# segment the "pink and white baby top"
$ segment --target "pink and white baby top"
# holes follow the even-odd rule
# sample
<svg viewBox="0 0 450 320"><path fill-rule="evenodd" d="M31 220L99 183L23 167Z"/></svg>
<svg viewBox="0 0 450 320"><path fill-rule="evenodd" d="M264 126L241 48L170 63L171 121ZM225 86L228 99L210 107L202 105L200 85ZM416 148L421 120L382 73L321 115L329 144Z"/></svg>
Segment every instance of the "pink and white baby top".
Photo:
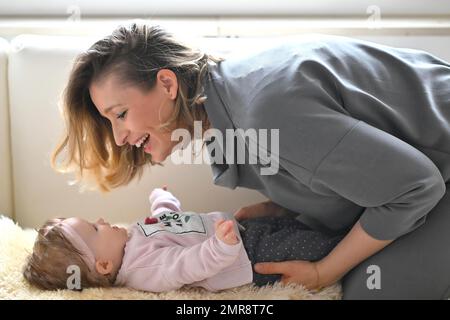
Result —
<svg viewBox="0 0 450 320"><path fill-rule="evenodd" d="M240 242L235 245L229 245L218 239L215 234L214 225L218 219L235 219L231 213L217 212L202 214L191 212L181 211L179 200L169 192L156 187L149 196L151 207L152 216L136 223L129 228L129 239L126 244L122 264L116 279L116 285L124 286L144 291L161 292L175 290L184 285L202 287L214 291L240 286L253 281L252 266L244 247L237 226L235 230Z"/></svg>

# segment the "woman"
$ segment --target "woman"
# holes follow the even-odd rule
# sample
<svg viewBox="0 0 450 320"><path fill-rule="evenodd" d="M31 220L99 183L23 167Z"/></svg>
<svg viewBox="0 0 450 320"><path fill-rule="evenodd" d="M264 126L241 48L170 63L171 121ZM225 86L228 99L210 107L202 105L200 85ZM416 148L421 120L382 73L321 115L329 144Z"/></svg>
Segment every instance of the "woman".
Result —
<svg viewBox="0 0 450 320"><path fill-rule="evenodd" d="M187 129L192 135L195 121L201 121L203 132L212 128L224 133L230 129L257 130L278 129L279 139L267 148L278 169L272 174L261 175L262 163L237 163L227 156L224 163L212 163L215 184L234 189L239 186L258 190L271 200L236 211L237 219L271 212L278 214L287 211L298 214L297 219L312 228L331 234L346 234L341 242L324 258L317 262L297 261L262 264L254 268L260 274L282 274L282 281L300 283L311 289L332 284L343 278L344 299L415 298L439 299L448 297L450 281L450 215L445 212L446 184L450 176L450 86L450 65L425 52L393 48L341 37L319 37L311 41L295 41L245 56L233 56L225 60L191 49L157 26L133 24L128 27L121 27L77 57L65 91L64 106L67 134L52 156L54 167L57 155L66 149L67 158L61 170L74 170L81 181L93 182L103 191L129 183L136 175L141 176L145 164L161 164L173 151L178 142L170 138L175 129ZM208 146L212 158L225 151L227 146L211 142ZM247 155L256 155L246 148Z"/></svg>

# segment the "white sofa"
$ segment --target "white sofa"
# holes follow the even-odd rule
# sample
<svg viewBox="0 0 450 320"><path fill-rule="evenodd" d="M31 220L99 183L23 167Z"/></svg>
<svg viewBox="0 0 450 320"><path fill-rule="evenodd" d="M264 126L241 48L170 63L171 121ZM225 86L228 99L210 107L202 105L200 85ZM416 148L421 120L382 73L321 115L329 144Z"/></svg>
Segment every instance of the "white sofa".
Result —
<svg viewBox="0 0 450 320"><path fill-rule="evenodd" d="M233 190L214 186L212 182L212 173L208 164L196 165L172 165L169 160L164 168L156 167L147 172L140 182L135 182L124 188L120 188L106 195L91 192L79 193L78 186L71 186L67 183L72 177L68 175L57 175L49 166L49 154L62 134L63 124L57 106L58 100L67 78L72 60L76 54L90 45L96 39L90 38L53 36L20 35L10 42L0 39L0 214L11 216L24 227L37 227L50 217L75 215L93 220L101 216L112 222L127 222L149 213L148 194L155 187L167 184L181 201L183 209L202 212L217 210L224 211L233 211L244 205L261 201L266 198L254 191L240 188ZM450 61L450 36L382 37L358 37L365 39L397 46L416 48L427 50L445 59ZM287 40L287 38L257 39L214 39L207 38L193 40L194 44L210 52L225 55L242 50L251 50Z"/></svg>
<svg viewBox="0 0 450 320"><path fill-rule="evenodd" d="M0 38L0 214L3 213L7 215L12 215L13 211L12 183L11 168L10 138L9 121L9 112L7 70L7 62L9 49L9 45L7 41Z"/></svg>

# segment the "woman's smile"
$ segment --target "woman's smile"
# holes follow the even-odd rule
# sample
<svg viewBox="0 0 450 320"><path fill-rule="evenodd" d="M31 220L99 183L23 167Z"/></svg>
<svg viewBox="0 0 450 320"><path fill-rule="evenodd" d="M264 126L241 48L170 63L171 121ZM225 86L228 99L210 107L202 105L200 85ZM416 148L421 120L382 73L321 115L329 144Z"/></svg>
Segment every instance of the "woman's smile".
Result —
<svg viewBox="0 0 450 320"><path fill-rule="evenodd" d="M144 152L149 153L150 153L151 149L151 142L150 137L145 143L143 147L144 147Z"/></svg>

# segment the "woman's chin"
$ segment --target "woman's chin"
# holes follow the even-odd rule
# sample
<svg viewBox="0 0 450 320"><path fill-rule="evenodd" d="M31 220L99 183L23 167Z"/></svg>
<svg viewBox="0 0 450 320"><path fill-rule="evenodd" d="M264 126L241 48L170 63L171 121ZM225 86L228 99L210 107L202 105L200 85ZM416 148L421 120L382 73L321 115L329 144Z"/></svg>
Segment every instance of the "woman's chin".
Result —
<svg viewBox="0 0 450 320"><path fill-rule="evenodd" d="M161 149L155 148L155 147L159 146L159 145L154 144L150 150L145 150L145 152L151 154L152 160L152 162L156 163L160 163L164 162L167 158L171 156L172 152L175 150L172 146Z"/></svg>
<svg viewBox="0 0 450 320"><path fill-rule="evenodd" d="M164 156L159 153L153 152L148 152L151 154L152 158L152 162L156 163L160 163L164 161L167 157L168 156Z"/></svg>

